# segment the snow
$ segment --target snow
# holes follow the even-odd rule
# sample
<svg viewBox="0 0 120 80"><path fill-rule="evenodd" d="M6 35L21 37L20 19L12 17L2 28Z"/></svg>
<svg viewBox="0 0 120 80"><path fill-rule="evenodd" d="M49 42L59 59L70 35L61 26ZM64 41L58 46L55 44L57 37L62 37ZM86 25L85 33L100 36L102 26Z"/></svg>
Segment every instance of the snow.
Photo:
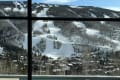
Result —
<svg viewBox="0 0 120 80"><path fill-rule="evenodd" d="M31 14L36 14L38 12L35 10L31 12L33 13Z"/></svg>
<svg viewBox="0 0 120 80"><path fill-rule="evenodd" d="M117 47L116 45L115 51L120 51L120 43Z"/></svg>
<svg viewBox="0 0 120 80"><path fill-rule="evenodd" d="M46 23L48 30L50 30L50 33L53 34L54 34L60 31L60 28L58 28L54 26L54 22L52 21L45 21L47 22L40 20L36 21L33 25L33 32L36 31L40 31L41 32L42 31L43 32L42 28Z"/></svg>
<svg viewBox="0 0 120 80"><path fill-rule="evenodd" d="M53 41L52 40L48 40L47 38L46 43L46 48L43 54L47 55L47 56L56 58L58 56L56 52L57 52L57 49L53 49Z"/></svg>
<svg viewBox="0 0 120 80"><path fill-rule="evenodd" d="M57 40L61 42L62 43L71 43L68 38L64 36L61 34L57 34L56 37L57 35Z"/></svg>
<svg viewBox="0 0 120 80"><path fill-rule="evenodd" d="M99 34L100 32L100 31L93 29L87 28L86 30L86 34L89 35L94 36Z"/></svg>
<svg viewBox="0 0 120 80"><path fill-rule="evenodd" d="M74 50L71 44L65 43L67 44L62 44L62 47L60 49L61 55L64 55L66 57L72 56L70 55L74 53Z"/></svg>
<svg viewBox="0 0 120 80"><path fill-rule="evenodd" d="M104 8L116 11L120 11L120 7L102 7Z"/></svg>
<svg viewBox="0 0 120 80"><path fill-rule="evenodd" d="M37 8L40 7L45 7L47 6L43 4L39 4L41 5L37 6Z"/></svg>
<svg viewBox="0 0 120 80"><path fill-rule="evenodd" d="M42 8L44 9L40 11L37 15L37 17L47 17L47 12L49 8Z"/></svg>
<svg viewBox="0 0 120 80"><path fill-rule="evenodd" d="M78 8L78 6L69 6L72 8Z"/></svg>
<svg viewBox="0 0 120 80"><path fill-rule="evenodd" d="M44 32L42 30L42 28L46 23L47 25L47 23L41 20L36 21L33 25L33 32L36 31Z"/></svg>
<svg viewBox="0 0 120 80"><path fill-rule="evenodd" d="M97 18L97 16L95 14L91 13L91 16L95 18Z"/></svg>
<svg viewBox="0 0 120 80"><path fill-rule="evenodd" d="M113 12L112 14L116 17L120 17L119 15Z"/></svg>
<svg viewBox="0 0 120 80"><path fill-rule="evenodd" d="M104 18L110 18L110 16L109 16L105 14L104 13Z"/></svg>
<svg viewBox="0 0 120 80"><path fill-rule="evenodd" d="M47 38L48 35L53 35L51 34L42 34L44 35L35 36L37 37L32 37L32 47L35 46L36 46L36 45L43 37L46 41L46 47L45 51L41 54L46 55L55 59L57 59L59 57L69 57L72 53L73 55L74 51L72 46L73 45L68 42L67 44L67 39L61 35L59 34L57 34L57 39L59 40L56 40L57 41L61 42L62 46L61 45L60 49L55 49L54 46L54 41L56 41L52 39Z"/></svg>
<svg viewBox="0 0 120 80"><path fill-rule="evenodd" d="M84 42L86 40L90 40L92 36L93 40L95 38L100 39L96 37L102 37L100 38L104 40L109 43L108 44L106 43L106 45L102 46L101 44L97 45L95 45L107 50L109 49L110 50L114 48L114 49L119 50L120 50L120 44L119 44L120 42L116 40L112 40L112 39L106 36L100 34L100 31L96 29L87 28L84 23L75 21L71 22L75 25L75 27L82 29L84 29L85 34L82 37L78 36L74 36L70 38L74 38L72 39L76 41L70 41L70 39L61 34L61 29L58 27L54 25L54 21L49 21L40 20L36 21L33 25L33 32L36 31L42 31L42 28L45 24L48 30L50 30L50 33L45 33L34 36L32 36L32 48L34 45L35 47L37 43L39 43L42 38L46 40L46 46L45 50L42 54L53 58L56 59L59 57L63 57L62 58L66 57L70 57L72 53L73 54L74 54L74 50L72 44L76 43L74 42L79 42L79 44L80 44L84 43L82 42L86 43L88 42ZM57 41L61 43L61 45L59 49L54 48L54 41ZM53 39L48 37L49 36L54 36L58 39ZM105 24L105 21L102 21L99 23L104 24ZM109 46L111 45L111 44L114 45L113 47ZM81 40L82 41L77 41L77 40ZM84 37L84 41L83 40ZM110 44L110 45L107 45L109 44ZM87 37L88 36L90 37ZM86 38L88 39L85 39Z"/></svg>
<svg viewBox="0 0 120 80"><path fill-rule="evenodd" d="M116 40L114 40L106 36L103 37L106 39L106 40L111 42L115 44L116 45L120 45L120 41Z"/></svg>
<svg viewBox="0 0 120 80"><path fill-rule="evenodd" d="M21 7L19 8L23 8L23 5L17 1L16 1L14 2L13 2L16 7L19 6Z"/></svg>
<svg viewBox="0 0 120 80"><path fill-rule="evenodd" d="M46 33L39 35L35 36L37 37L41 37L48 38L46 37L50 35L51 36L56 36L58 41L62 42L65 43L63 42L68 42L68 39L60 33L61 29L55 26L53 21L49 21L45 22L46 21L38 20L40 21L36 21L33 25L33 32L36 31L38 31L43 32L42 28L44 24L45 25L46 24L49 31L50 29L50 33Z"/></svg>
<svg viewBox="0 0 120 80"><path fill-rule="evenodd" d="M82 8L84 7L76 6L69 6L72 8Z"/></svg>
<svg viewBox="0 0 120 80"><path fill-rule="evenodd" d="M73 24L77 26L75 27L82 28L86 28L85 24L84 24L81 22L79 22L73 21Z"/></svg>
<svg viewBox="0 0 120 80"><path fill-rule="evenodd" d="M82 17L81 16L71 9L69 9L67 10L71 12L78 17Z"/></svg>
<svg viewBox="0 0 120 80"><path fill-rule="evenodd" d="M41 20L36 21L33 25L33 32L37 30L41 29L41 28L45 23Z"/></svg>
<svg viewBox="0 0 120 80"><path fill-rule="evenodd" d="M60 31L60 28L55 27L51 27L49 28L50 32L50 33L54 34Z"/></svg>
<svg viewBox="0 0 120 80"><path fill-rule="evenodd" d="M97 46L105 49L113 50L112 49L110 46L106 45L102 46L101 44L100 46Z"/></svg>
<svg viewBox="0 0 120 80"><path fill-rule="evenodd" d="M120 51L120 41L115 40L111 40L112 42L116 44L115 51Z"/></svg>
<svg viewBox="0 0 120 80"><path fill-rule="evenodd" d="M44 52L43 53L43 54L53 58L55 59L59 57L63 57L61 58L66 57L70 57L72 53L73 55L74 51L72 45L67 43L66 44L64 43L63 42L60 48L61 49L55 49L54 46L53 40L47 39L46 40L46 48Z"/></svg>
<svg viewBox="0 0 120 80"><path fill-rule="evenodd" d="M27 9L23 8L22 8L18 11L21 13L26 13L27 11Z"/></svg>
<svg viewBox="0 0 120 80"><path fill-rule="evenodd" d="M13 12L15 12L26 13L27 11L27 9L23 7L25 6L20 3L16 1L13 3L15 4L15 8L13 8ZM20 9L17 7L20 6Z"/></svg>
<svg viewBox="0 0 120 80"><path fill-rule="evenodd" d="M19 12L19 9L17 8L13 8L13 12Z"/></svg>
<svg viewBox="0 0 120 80"><path fill-rule="evenodd" d="M55 4L55 7L59 7L59 5Z"/></svg>
<svg viewBox="0 0 120 80"><path fill-rule="evenodd" d="M3 48L1 46L0 49L0 54L3 52Z"/></svg>
<svg viewBox="0 0 120 80"><path fill-rule="evenodd" d="M8 12L12 10L10 7L6 7L5 9L4 7L4 11Z"/></svg>
<svg viewBox="0 0 120 80"><path fill-rule="evenodd" d="M120 41L114 40L110 40L113 42L117 44L120 44Z"/></svg>
<svg viewBox="0 0 120 80"><path fill-rule="evenodd" d="M32 47L35 46L36 46L36 45L41 39L41 37L40 36L34 37L32 35Z"/></svg>
<svg viewBox="0 0 120 80"><path fill-rule="evenodd" d="M105 21L100 21L101 24L105 24Z"/></svg>
<svg viewBox="0 0 120 80"><path fill-rule="evenodd" d="M13 12L25 13L27 12L27 9L25 8L17 9L19 8L13 8Z"/></svg>
<svg viewBox="0 0 120 80"><path fill-rule="evenodd" d="M69 6L72 8L78 8L78 6Z"/></svg>
<svg viewBox="0 0 120 80"><path fill-rule="evenodd" d="M55 59L57 59L59 57L67 57L74 53L73 46L72 48L72 43L67 39L69 38L67 38L60 33L61 29L55 26L53 21L46 21L38 20L40 21L36 21L33 25L33 32L37 30L38 31L42 31L42 27L46 24L48 29L50 30L50 33L44 33L40 35L33 36L32 39L32 46L36 46L36 45L42 38L46 40L46 48L44 52L43 51L43 55L46 55ZM63 45L59 48L61 49L55 49L54 46L54 41L57 41L61 43ZM46 36L53 36L57 37L57 40L53 39L52 39Z"/></svg>

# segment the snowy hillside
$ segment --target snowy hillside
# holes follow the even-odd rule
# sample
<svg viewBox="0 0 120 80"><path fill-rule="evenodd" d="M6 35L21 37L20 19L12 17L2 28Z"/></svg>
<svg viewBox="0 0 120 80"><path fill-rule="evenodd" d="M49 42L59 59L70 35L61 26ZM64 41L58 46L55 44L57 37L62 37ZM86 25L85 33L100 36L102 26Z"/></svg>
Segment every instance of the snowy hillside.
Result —
<svg viewBox="0 0 120 80"><path fill-rule="evenodd" d="M34 3L32 7L32 13L34 17L75 17L90 18L119 18L120 16L120 12L107 9L97 7L89 6L77 6L61 5L50 4L38 3Z"/></svg>
<svg viewBox="0 0 120 80"><path fill-rule="evenodd" d="M1 24L0 31L0 53L2 53L7 50L9 52L10 51L17 52L17 50L13 48L19 48L23 50L23 51L26 50L27 50L27 21L23 20L19 21L21 20L12 20L6 19L8 20L0 20L0 26Z"/></svg>
<svg viewBox="0 0 120 80"><path fill-rule="evenodd" d="M33 42L33 53L41 53L50 57L56 58L61 57L69 57L73 54L79 53L80 54L85 51L83 50L86 47L84 46L89 46L89 47L91 50L96 47L102 49L104 52L105 50L112 51L110 50L116 51L120 50L120 37L119 35L120 30L117 29L120 29L120 25L119 27L120 22L104 22L104 24L100 21L92 22L94 21L88 22L90 21L77 21L79 22L73 21L47 21L37 20L39 21L35 21L33 25L33 38L32 36ZM78 49L78 51L75 50ZM116 34L117 32L118 34ZM78 46L80 47L77 47Z"/></svg>
<svg viewBox="0 0 120 80"><path fill-rule="evenodd" d="M120 30L120 22L101 21L50 21L36 20L34 21L33 22L33 28L32 32L33 36L32 35L33 43L32 42L33 49L33 53L39 54L40 53L56 59L56 58L60 57L64 58L65 57L69 57L73 54L77 54L76 53L80 54L84 53L88 46L91 51L97 48L98 48L104 52L104 53L112 51L115 52L120 50L120 38L119 34ZM33 10L32 12L33 16L40 17L71 17L98 18L119 18L120 16L120 12L113 11L111 10L94 7L88 6L76 6L58 5L46 4L38 3L40 4L35 3L37 4L33 4Z"/></svg>
<svg viewBox="0 0 120 80"><path fill-rule="evenodd" d="M16 1L0 1L0 16L10 16L14 17L19 16L17 17L23 16L27 16L27 5L25 1L20 1L22 2ZM3 11L6 15L2 14Z"/></svg>
<svg viewBox="0 0 120 80"><path fill-rule="evenodd" d="M0 26L1 24L0 31L0 44L1 50L0 48L0 53L4 52L7 48L7 51L10 45L12 49L12 46L23 49L24 51L24 49L27 50L27 21L23 20L12 20L6 19L4 20L0 20ZM19 17L23 16L21 17L27 16L27 5L25 1L0 1L0 16L10 16L15 17Z"/></svg>

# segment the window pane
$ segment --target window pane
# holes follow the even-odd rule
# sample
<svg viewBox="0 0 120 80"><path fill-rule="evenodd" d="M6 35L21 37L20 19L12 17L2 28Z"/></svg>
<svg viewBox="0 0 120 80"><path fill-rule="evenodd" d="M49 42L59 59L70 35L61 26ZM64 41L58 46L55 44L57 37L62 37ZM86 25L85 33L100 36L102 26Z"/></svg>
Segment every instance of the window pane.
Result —
<svg viewBox="0 0 120 80"><path fill-rule="evenodd" d="M120 74L120 64L119 66L120 60L120 26L120 22L104 21L54 21L40 20L36 20L38 21L33 21L32 40L32 44L33 50L32 48L33 58L33 75L104 75L119 76Z"/></svg>
<svg viewBox="0 0 120 80"><path fill-rule="evenodd" d="M10 74L17 75L27 75L27 21L25 20L11 20L3 19L5 20L0 20L0 26L1 24L0 29L0 74L4 74L6 75Z"/></svg>
<svg viewBox="0 0 120 80"><path fill-rule="evenodd" d="M116 1L112 0L32 0L33 5L32 6L32 11L33 17L63 17L67 18L65 17L79 18L77 17L82 18L119 18L120 16L120 11L119 13L120 9L119 10L120 6L119 4L120 2L119 0Z"/></svg>
<svg viewBox="0 0 120 80"><path fill-rule="evenodd" d="M27 16L27 0L0 0L0 16L4 17L3 16L17 17L23 17Z"/></svg>

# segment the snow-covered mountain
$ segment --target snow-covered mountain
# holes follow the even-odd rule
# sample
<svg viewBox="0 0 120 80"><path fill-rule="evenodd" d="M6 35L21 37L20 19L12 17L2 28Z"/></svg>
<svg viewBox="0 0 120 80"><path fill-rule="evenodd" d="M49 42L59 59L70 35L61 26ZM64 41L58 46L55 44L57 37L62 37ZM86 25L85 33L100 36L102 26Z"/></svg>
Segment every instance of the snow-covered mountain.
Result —
<svg viewBox="0 0 120 80"><path fill-rule="evenodd" d="M27 5L26 1L0 1L0 16L9 16L16 17L20 17L23 16L21 17L27 16ZM2 11L6 13L6 15L3 14Z"/></svg>
<svg viewBox="0 0 120 80"><path fill-rule="evenodd" d="M33 16L38 17L75 17L79 18L77 17L84 18L120 18L120 12L115 11L107 9L97 7L89 6L77 6L61 5L50 4L38 3L34 3L32 7L32 12Z"/></svg>
<svg viewBox="0 0 120 80"><path fill-rule="evenodd" d="M73 21L46 21L38 20L40 21L35 21L33 25L33 38L32 36L33 42L33 52L37 53L41 53L48 56L53 57L68 57L72 55L73 54L77 53L81 53L85 51L85 50L82 49L88 48L87 47L91 49L91 50L95 48L99 48L104 51L107 50L107 51L111 50L116 51L120 50L120 35L119 37L120 31L120 22L113 22L95 21L97 22L89 21L77 21L79 22Z"/></svg>
<svg viewBox="0 0 120 80"><path fill-rule="evenodd" d="M107 53L113 53L120 50L120 22L114 21L115 22L109 21L62 21L38 20L34 20L33 23L32 37L33 41L32 43L33 49L33 53L39 54L40 53L56 59L56 58L61 57L69 57L74 54L76 54L80 55L84 53L89 50L91 51L89 52L94 52L97 48L97 51L102 53L103 55L103 56ZM58 17L74 17L93 18L119 18L120 16L120 12L118 12L110 10L94 7L88 6L90 7L78 6L79 7L72 6L60 5L42 4L33 4L33 10L32 12L33 16L42 17L53 17L51 16Z"/></svg>
<svg viewBox="0 0 120 80"><path fill-rule="evenodd" d="M1 24L0 29L0 54L5 52L7 50L8 52L13 51L13 52L17 52L16 48L20 49L24 51L25 50L27 50L27 21L25 20L15 20L5 19L1 19L0 22L0 26ZM21 17L27 16L27 6L26 2L22 1L21 2L15 1L0 1L0 16L10 16L15 17L19 17L23 16Z"/></svg>
<svg viewBox="0 0 120 80"><path fill-rule="evenodd" d="M7 49L9 48L10 45L12 49L12 45L14 49L14 47L20 48L24 50L27 50L27 21L23 20L12 20L6 19L8 20L4 19L6 20L0 20L0 26L1 24L0 31L0 51L1 49L0 53L1 53Z"/></svg>
<svg viewBox="0 0 120 80"><path fill-rule="evenodd" d="M60 57L69 57L73 54L78 53L80 54L86 51L87 47L88 48L92 51L97 48L104 53L112 51L119 51L120 49L120 35L119 37L120 31L120 22L100 21L49 21L37 20L33 20L33 32L32 30L33 37L32 35L33 43L32 42L33 49L33 53L37 53L35 54L41 53L48 56L55 58ZM35 3L32 7L32 12L33 16L40 17L42 16L47 17L74 17L93 18L119 18L120 16L120 12L110 10L96 7L88 6L76 6L60 5L46 4L38 3L40 4ZM0 28L0 52L4 51L4 47L10 45L18 47L18 48L27 49L27 22L24 20L0 20L1 27ZM26 10L27 6L25 2L11 2L2 1L4 2L0 2L0 16L25 16L27 15L23 14L25 12L26 14Z"/></svg>

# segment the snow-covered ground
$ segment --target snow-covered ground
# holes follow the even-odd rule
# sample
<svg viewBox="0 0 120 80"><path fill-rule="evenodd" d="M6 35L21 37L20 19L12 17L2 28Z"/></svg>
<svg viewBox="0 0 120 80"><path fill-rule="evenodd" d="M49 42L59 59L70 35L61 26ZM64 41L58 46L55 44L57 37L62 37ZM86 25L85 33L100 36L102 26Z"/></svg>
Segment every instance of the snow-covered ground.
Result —
<svg viewBox="0 0 120 80"><path fill-rule="evenodd" d="M62 46L58 49L55 49L54 46L54 41L50 40L51 39L46 39L46 48L44 52L42 53L45 55L46 55L55 59L59 57L70 57L72 53L73 55L74 51L73 48L71 44L66 44L68 43L64 44L66 43L63 44L62 42Z"/></svg>
<svg viewBox="0 0 120 80"><path fill-rule="evenodd" d="M102 39L107 42L111 45L113 45L112 47L106 44L104 44L104 47L102 44L96 45L93 46L97 46L105 49L109 48L107 49L111 50L112 48L116 48L118 51L120 47L119 42L120 41L114 40L108 37L101 34L100 31L100 30L89 28L87 28L85 24L81 22L74 21L72 22L77 28L82 30L83 32L83 36L79 36L75 35L71 36L71 38L66 37L62 34L60 33L62 32L60 28L54 25L54 21L45 21L39 20L37 21L33 24L33 29L32 34L33 32L32 40L33 38L32 43L32 47L34 47L39 43L41 39L45 39L45 44L46 46L44 52L41 54L46 55L55 59L59 57L69 57L73 54L75 53L74 50L72 43L73 44L88 44L93 45L91 42L87 43L87 40L92 40L93 38L97 40ZM61 45L59 49L54 48L54 42L57 41L61 43ZM36 34L35 36L34 32L37 31L41 32L41 34ZM99 22L102 24L105 24L105 22L103 21ZM55 37L56 39L48 37L48 36ZM48 31L50 32L45 32ZM45 26L45 30L44 28Z"/></svg>
<svg viewBox="0 0 120 80"><path fill-rule="evenodd" d="M87 28L86 30L86 34L90 36L96 36L100 34L100 31L93 29Z"/></svg>
<svg viewBox="0 0 120 80"><path fill-rule="evenodd" d="M105 14L104 13L104 18L110 18L110 16L109 16Z"/></svg>
<svg viewBox="0 0 120 80"><path fill-rule="evenodd" d="M43 17L41 16L46 17L47 17L47 12L49 8L45 8L42 10L38 13L37 12L37 17Z"/></svg>
<svg viewBox="0 0 120 80"><path fill-rule="evenodd" d="M37 43L40 42L40 41L42 38L46 40L46 44L45 42L46 46L45 51L44 50L43 54L49 56L49 57L53 57L55 59L59 57L67 56L65 57L69 56L74 53L72 45L71 45L69 40L58 32L62 31L61 30L61 29L55 26L53 22L54 21L46 21L48 22L40 21L36 21L33 26L33 32L32 33L37 30L38 31L45 32L43 30L43 26L46 25L47 25L48 30L50 30L50 33L44 33L40 35L33 36L32 38L33 40L32 41L32 45L33 47L36 46ZM62 44L60 48L61 49L55 49L54 46L54 41L57 41L61 43ZM47 36L53 36L57 37L57 40L51 39ZM65 54L66 53L68 54Z"/></svg>
<svg viewBox="0 0 120 80"><path fill-rule="evenodd" d="M27 13L27 8L26 10L25 5L23 5L20 3L16 1L15 3L14 1L15 8L13 8L13 12L18 12L23 13ZM18 8L19 5L20 8Z"/></svg>
<svg viewBox="0 0 120 80"><path fill-rule="evenodd" d="M79 22L73 21L73 24L77 26L75 27L82 28L86 28L85 24L84 24L81 22Z"/></svg>
<svg viewBox="0 0 120 80"><path fill-rule="evenodd" d="M93 13L91 13L91 15L93 18L97 18L97 16Z"/></svg>
<svg viewBox="0 0 120 80"><path fill-rule="evenodd" d="M97 46L104 48L110 48L108 49L116 48L118 51L119 45L119 43L118 36L116 40L113 40L109 35L103 34L106 32L102 31L99 30L103 29L98 27L100 26L94 27L90 25L93 23L90 23L86 24L87 21L71 21L70 25L71 24L73 24L72 26L69 30L68 25L66 29L66 26L60 26L65 24L63 20L63 24L55 25L54 21L49 21L37 20L33 25L33 29L32 34L33 34L32 38L33 40L32 45L33 43L32 47L36 47L36 46L43 38L45 41L45 46L46 44L45 50L41 53L48 56L56 58L59 57L67 57L74 53L73 45L71 44L82 44L94 46L99 47ZM34 14L38 17L50 17L50 15L55 16L61 16L62 18L62 14L64 15L65 13L58 14L58 15L54 13L54 10L50 8L55 8L55 10L59 9L59 7L62 12L62 8L64 8L67 15L67 11L69 13L68 16L72 16L71 15L79 17L88 16L95 18L99 17L106 18L119 17L119 13L118 15L117 12L112 11L108 10L112 14L107 14L107 13L106 9L99 8L95 7L90 7L90 8L86 6L67 6L69 7L64 6L60 7L60 5L39 4L33 9L32 14ZM57 41L62 44L61 45L59 49L55 49L54 46L54 42ZM108 25L106 21L99 21L100 24L97 25L103 26ZM89 10L85 13L79 13L79 9L80 11ZM70 35L69 36L69 32L70 32L74 31L75 30L77 31L72 33L75 33ZM98 15L98 11L99 13L101 9L102 12L100 13ZM64 33L64 27L65 27L66 31ZM68 28L69 31L67 31L67 29ZM49 14L49 15L47 14L48 12ZM97 23L98 22L94 23L97 24ZM76 28L73 28L74 26ZM75 29L73 30L71 29ZM111 46L112 44L112 48Z"/></svg>

